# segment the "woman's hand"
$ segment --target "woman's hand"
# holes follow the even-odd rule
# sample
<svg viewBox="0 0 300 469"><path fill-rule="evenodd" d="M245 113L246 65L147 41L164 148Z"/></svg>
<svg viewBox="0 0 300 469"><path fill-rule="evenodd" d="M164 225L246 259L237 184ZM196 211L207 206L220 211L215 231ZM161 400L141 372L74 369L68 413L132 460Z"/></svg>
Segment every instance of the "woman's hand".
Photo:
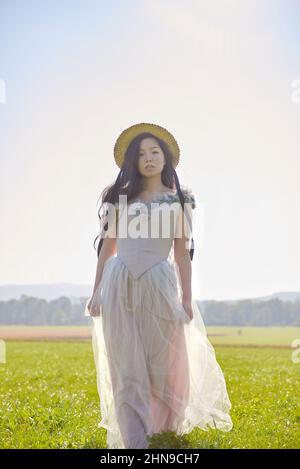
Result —
<svg viewBox="0 0 300 469"><path fill-rule="evenodd" d="M94 294L90 300L87 306L88 311L89 311L91 316L95 317L96 316L100 316L100 309L99 305L95 300Z"/></svg>
<svg viewBox="0 0 300 469"><path fill-rule="evenodd" d="M191 321L193 318L193 313L191 301L183 301L182 304L184 308L186 313L190 319Z"/></svg>

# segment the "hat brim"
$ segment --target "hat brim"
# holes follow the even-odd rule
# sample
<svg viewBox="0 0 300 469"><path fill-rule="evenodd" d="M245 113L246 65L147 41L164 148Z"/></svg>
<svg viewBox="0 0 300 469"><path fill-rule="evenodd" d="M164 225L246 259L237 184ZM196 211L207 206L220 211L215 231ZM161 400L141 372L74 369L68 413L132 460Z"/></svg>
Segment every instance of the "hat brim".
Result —
<svg viewBox="0 0 300 469"><path fill-rule="evenodd" d="M161 126L155 124L149 123L140 123L131 126L123 131L119 136L114 146L114 157L117 165L121 168L124 161L124 157L130 143L135 137L144 132L151 132L155 136L163 140L168 146L172 155L172 163L174 168L178 165L180 157L180 151L179 146L176 140L172 134L168 130Z"/></svg>

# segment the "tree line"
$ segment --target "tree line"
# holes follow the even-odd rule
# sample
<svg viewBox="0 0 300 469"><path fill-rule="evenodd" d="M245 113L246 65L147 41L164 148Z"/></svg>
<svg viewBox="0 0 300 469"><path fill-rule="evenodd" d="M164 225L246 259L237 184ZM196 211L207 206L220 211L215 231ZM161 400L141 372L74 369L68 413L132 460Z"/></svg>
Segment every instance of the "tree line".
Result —
<svg viewBox="0 0 300 469"><path fill-rule="evenodd" d="M206 325L243 326L296 326L300 327L300 300L292 302L274 298L266 301L241 300L234 303L230 302L210 300L211 301L197 301L199 307L204 321ZM0 325L88 325L91 318L84 316L84 311L87 298L79 298L78 303L74 303L67 297L63 296L50 301L25 295L22 295L20 299L12 299L8 301L0 301Z"/></svg>

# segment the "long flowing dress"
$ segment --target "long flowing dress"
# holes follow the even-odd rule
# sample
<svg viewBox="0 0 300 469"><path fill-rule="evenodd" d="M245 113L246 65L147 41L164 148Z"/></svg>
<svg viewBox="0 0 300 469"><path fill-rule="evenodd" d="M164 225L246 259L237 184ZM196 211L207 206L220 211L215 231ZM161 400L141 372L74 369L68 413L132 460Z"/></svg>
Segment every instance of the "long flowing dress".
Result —
<svg viewBox="0 0 300 469"><path fill-rule="evenodd" d="M187 434L197 427L206 431L211 428L229 432L233 425L229 412L231 407L223 373L216 359L215 351L208 338L199 307L192 297L193 319L189 318L182 304L182 287L178 265L174 258L174 239L183 227L179 215L181 209L178 193L174 192L156 193L147 203L140 199L131 200L125 209L122 203L116 203L115 215L109 215L110 224L108 231L116 228L117 253L105 261L100 282L94 296L99 304L100 315L91 317L93 351L97 373L97 387L100 400L101 420L98 426L107 429L107 445L108 449L148 448L151 435L165 431L173 431L178 435ZM192 228L191 207L195 209L195 197L190 189L184 188L182 193L190 215L189 236ZM172 228L164 232L162 221L167 212L172 222L168 226ZM158 227L158 236L145 236L144 232L151 233L151 218L154 227ZM87 306L90 298L86 302L84 315L90 316ZM128 228L121 232L121 224L125 222Z"/></svg>

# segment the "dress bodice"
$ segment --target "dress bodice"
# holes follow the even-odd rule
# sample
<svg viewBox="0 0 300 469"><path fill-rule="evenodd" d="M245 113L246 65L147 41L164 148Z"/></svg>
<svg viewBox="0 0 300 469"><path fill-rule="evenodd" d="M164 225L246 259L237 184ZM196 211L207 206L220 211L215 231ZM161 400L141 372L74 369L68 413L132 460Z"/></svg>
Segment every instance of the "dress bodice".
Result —
<svg viewBox="0 0 300 469"><path fill-rule="evenodd" d="M126 203L128 197L120 195L119 202L115 205L116 209L115 214L110 215L110 223L106 232L108 236L116 236L117 250L117 255L127 267L132 275L135 279L139 278L144 272L159 262L168 258L173 244L174 238L181 236L181 231L183 227L179 215L182 210L178 193L164 192L162 193L156 193L147 201L137 198ZM195 200L193 195L190 191L182 189L187 213L191 213L191 209L195 207ZM192 225L188 224L188 237L190 234Z"/></svg>

